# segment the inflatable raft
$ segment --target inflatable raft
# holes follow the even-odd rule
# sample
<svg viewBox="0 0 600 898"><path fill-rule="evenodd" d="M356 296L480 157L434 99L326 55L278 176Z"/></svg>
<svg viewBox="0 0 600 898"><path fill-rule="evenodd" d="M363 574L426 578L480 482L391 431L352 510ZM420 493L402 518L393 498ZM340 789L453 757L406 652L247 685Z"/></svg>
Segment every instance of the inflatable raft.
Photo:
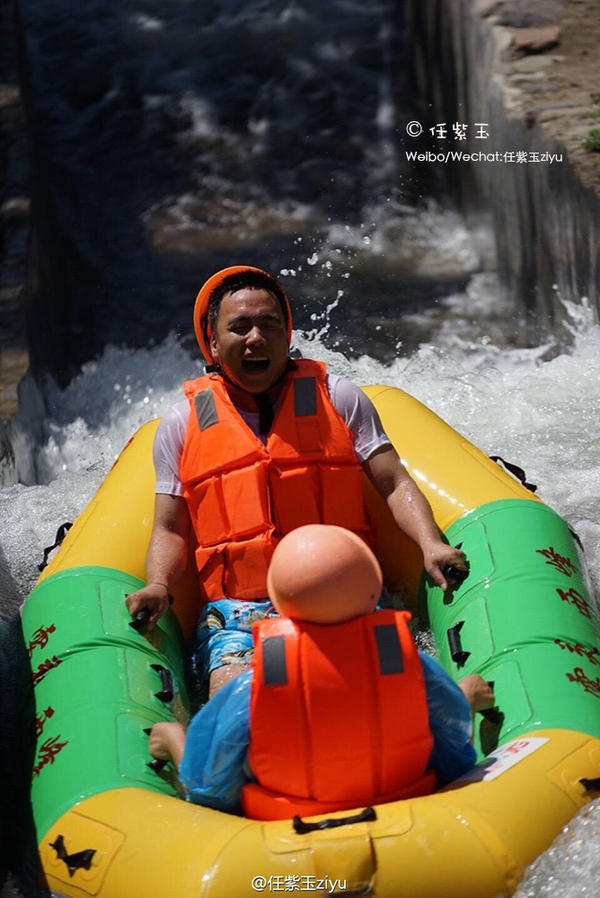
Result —
<svg viewBox="0 0 600 898"><path fill-rule="evenodd" d="M332 822L259 822L185 803L177 795L177 782L169 765L158 771L148 765L147 730L156 720L186 719L187 709L182 660L182 641L197 615L192 574L179 585L173 609L147 637L132 629L123 598L143 583L145 551L152 524L153 482L151 447L156 421L143 426L126 447L100 489L73 526L23 608L24 640L30 656L36 704L37 751L32 776L32 799L43 874L54 895L161 898L238 898L276 891L371 895L387 898L482 898L512 894L527 867L550 843L559 831L600 789L600 660L592 605L577 544L566 523L512 477L413 398L391 387L367 388L396 447L432 505L438 523L452 544L462 544L470 563L469 577L454 591L421 586L442 663L456 680L474 671L494 683L497 709L476 721L479 766L460 780L433 795L332 815ZM367 499L379 533L384 571L389 586L417 603L423 562L415 546L399 534L383 502L370 490Z"/></svg>

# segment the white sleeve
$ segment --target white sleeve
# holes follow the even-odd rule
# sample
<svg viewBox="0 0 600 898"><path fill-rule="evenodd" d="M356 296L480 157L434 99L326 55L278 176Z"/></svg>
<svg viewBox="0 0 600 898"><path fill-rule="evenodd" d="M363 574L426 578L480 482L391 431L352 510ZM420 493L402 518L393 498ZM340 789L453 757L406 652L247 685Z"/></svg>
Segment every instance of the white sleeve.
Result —
<svg viewBox="0 0 600 898"><path fill-rule="evenodd" d="M358 458L361 463L367 460L379 447L392 444L383 428L379 416L372 402L360 388L346 378L332 374L327 374L327 385L334 406L347 425L354 439L354 447Z"/></svg>
<svg viewBox="0 0 600 898"><path fill-rule="evenodd" d="M183 490L179 475L180 458L182 453L189 415L189 403L186 399L170 408L160 421L153 444L153 458L156 476L156 483L155 492L178 496L183 495Z"/></svg>

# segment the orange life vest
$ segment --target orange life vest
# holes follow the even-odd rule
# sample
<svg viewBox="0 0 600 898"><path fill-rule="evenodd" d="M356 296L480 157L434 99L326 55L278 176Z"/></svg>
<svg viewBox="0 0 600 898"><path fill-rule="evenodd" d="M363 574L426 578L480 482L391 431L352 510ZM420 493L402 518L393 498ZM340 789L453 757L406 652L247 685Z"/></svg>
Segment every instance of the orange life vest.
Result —
<svg viewBox="0 0 600 898"><path fill-rule="evenodd" d="M249 764L258 782L245 785L241 802L248 817L266 820L290 818L295 815L312 815L396 800L430 793L435 788L435 775L426 771L433 746L422 666L408 626L409 613L384 610L329 627L275 617L253 624L255 647L250 712Z"/></svg>
<svg viewBox="0 0 600 898"><path fill-rule="evenodd" d="M361 466L357 459L349 429L331 402L326 385L326 369L323 363L299 359L296 369L288 374L266 446L252 432L233 405L222 379L214 373L183 384L191 409L180 465L180 476L197 542L196 563L206 601L227 597L250 600L266 597L266 571L276 544L283 535L306 523L334 524L346 527L371 542L370 527L364 505Z"/></svg>

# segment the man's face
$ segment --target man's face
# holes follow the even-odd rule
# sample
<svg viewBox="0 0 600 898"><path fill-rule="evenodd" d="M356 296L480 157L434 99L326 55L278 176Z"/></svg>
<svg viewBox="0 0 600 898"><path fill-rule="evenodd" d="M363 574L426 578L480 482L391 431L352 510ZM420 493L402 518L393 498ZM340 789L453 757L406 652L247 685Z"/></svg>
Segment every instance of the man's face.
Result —
<svg viewBox="0 0 600 898"><path fill-rule="evenodd" d="M213 357L228 377L235 383L250 393L266 392L285 371L288 358L288 346L285 320L280 304L274 295L263 289L244 288L232 293L226 293L220 305L215 331L211 339L211 350Z"/></svg>

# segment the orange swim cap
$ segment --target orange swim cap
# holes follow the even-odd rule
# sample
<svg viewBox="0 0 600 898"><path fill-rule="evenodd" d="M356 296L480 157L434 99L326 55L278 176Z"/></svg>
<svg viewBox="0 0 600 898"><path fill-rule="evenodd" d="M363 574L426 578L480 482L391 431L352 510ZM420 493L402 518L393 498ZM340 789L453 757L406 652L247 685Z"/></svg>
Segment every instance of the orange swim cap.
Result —
<svg viewBox="0 0 600 898"><path fill-rule="evenodd" d="M292 319L289 301L285 292L274 278L263 270L252 266L242 265L240 266L230 266L215 273L203 284L196 298L193 316L195 334L204 358L208 363L212 363L213 359L210 347L210 341L212 333L208 316L208 308L210 297L214 289L230 276L247 272L254 272L265 276L276 283L282 293L287 313L287 334L288 344L291 340L292 330Z"/></svg>
<svg viewBox="0 0 600 898"><path fill-rule="evenodd" d="M268 573L267 586L269 597L279 613L290 618L322 624L335 624L373 611L382 590L382 573L376 558L364 541L354 533L339 526L316 524L310 524L298 528L285 535L275 550Z"/></svg>

